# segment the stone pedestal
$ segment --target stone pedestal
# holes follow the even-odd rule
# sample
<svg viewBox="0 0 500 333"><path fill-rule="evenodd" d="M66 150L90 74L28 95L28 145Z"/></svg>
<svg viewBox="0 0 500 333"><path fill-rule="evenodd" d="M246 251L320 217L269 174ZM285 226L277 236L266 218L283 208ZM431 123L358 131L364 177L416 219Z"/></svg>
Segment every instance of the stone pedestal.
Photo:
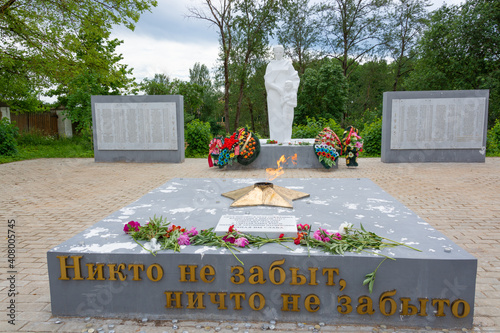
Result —
<svg viewBox="0 0 500 333"><path fill-rule="evenodd" d="M313 146L314 139L306 139L302 140L294 139L291 145L287 144L266 144L266 140L261 140L261 150L259 155L255 161L248 165L243 165L235 163L227 168L232 169L256 169L277 168L277 162L283 154L286 158L297 154L297 163L295 164L290 160L282 167L285 169L322 169L326 170L316 157ZM309 142L309 145L298 145L297 142ZM338 169L338 159L337 164L327 170Z"/></svg>
<svg viewBox="0 0 500 333"><path fill-rule="evenodd" d="M477 260L368 179L276 179L274 184L309 193L310 197L294 201L293 209L260 206L254 207L228 208L232 201L220 194L259 182L263 179L174 179L47 252L53 316L80 316L196 320L228 320L255 321L322 322L341 325L345 324L411 326L441 328L472 327ZM260 248L242 249L234 255L227 250L208 246L182 246L180 253L161 251L153 256L122 231L124 224L132 220L145 224L153 215L167 217L173 224L200 230L215 227L222 216L269 215L293 216L301 224L309 224L314 228L336 229L345 221L387 238L418 248L420 252L401 246L374 252L349 253L333 255L287 242L287 247L270 243ZM386 260L379 268L372 294L362 284L366 274L373 272L385 257L389 256L396 260Z"/></svg>

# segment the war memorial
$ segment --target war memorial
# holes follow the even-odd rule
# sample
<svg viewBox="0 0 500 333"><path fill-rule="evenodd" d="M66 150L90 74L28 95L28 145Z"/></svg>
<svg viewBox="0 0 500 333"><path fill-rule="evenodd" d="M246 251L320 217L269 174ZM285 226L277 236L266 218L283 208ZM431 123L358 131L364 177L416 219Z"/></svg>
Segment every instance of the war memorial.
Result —
<svg viewBox="0 0 500 333"><path fill-rule="evenodd" d="M98 222L91 227L48 251L47 256L50 284L52 312L54 316L65 316L168 320L231 320L264 321L275 320L287 322L312 321L331 324L389 325L399 327L472 328L477 268L476 259L369 179L363 178L311 178L296 179L286 178L286 173L274 179L236 178L175 178ZM93 100L94 132L96 161L183 162L182 96L168 96L149 98L95 96ZM298 86L278 51L276 61L266 74L266 87L276 90L274 100L269 101L270 124L276 125L272 132L280 142L290 141L286 128L291 125L289 117L272 115L293 108L293 99L279 99ZM476 99L472 104L475 108L464 110L473 121L461 126L461 132L474 134L464 138L459 147L441 147L437 148L480 150L485 141L485 105ZM268 154L280 154L294 145L275 146L261 150L254 168L266 168L273 159ZM410 150L427 148L407 146L404 138L392 130L391 149ZM143 239L139 227L147 224L155 237ZM392 103L392 128L398 128L401 119ZM163 248L158 244L160 238L171 247ZM474 151L471 162L480 162ZM284 119L280 125L272 117ZM435 119L427 115L426 122ZM426 105L441 104L427 101Z"/></svg>

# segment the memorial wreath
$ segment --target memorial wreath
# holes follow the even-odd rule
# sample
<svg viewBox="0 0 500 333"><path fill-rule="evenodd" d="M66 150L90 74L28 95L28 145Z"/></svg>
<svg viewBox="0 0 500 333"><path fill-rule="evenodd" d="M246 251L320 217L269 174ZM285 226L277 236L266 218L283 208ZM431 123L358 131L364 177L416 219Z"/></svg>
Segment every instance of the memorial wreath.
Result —
<svg viewBox="0 0 500 333"><path fill-rule="evenodd" d="M211 140L209 147L209 151L208 162L210 167L217 166L221 168L227 165L231 165L235 160L242 165L247 165L253 162L258 156L260 152L260 142L257 136L245 127L237 130L229 137L217 137Z"/></svg>
<svg viewBox="0 0 500 333"><path fill-rule="evenodd" d="M342 154L342 146L340 140L333 130L326 126L316 137L313 146L316 156L321 164L327 169L332 168L330 167L335 166L338 158L338 156Z"/></svg>
<svg viewBox="0 0 500 333"><path fill-rule="evenodd" d="M331 231L321 228L313 232L311 226L307 224L297 224L297 237L286 237L282 234L277 238L270 238L241 233L232 224L224 235L217 235L212 228L199 231L194 227L190 229L174 225L161 217L154 216L142 227L139 222L131 221L125 224L124 232L130 235L141 247L154 255L161 250L171 250L180 252L181 246L194 245L214 246L221 248L227 248L243 266L243 262L235 255L234 251L239 252L238 248L259 247L269 243L277 243L292 251L292 249L283 243L292 242L297 245L306 246L309 252L311 248L318 249L331 254L343 254L347 252L367 252L382 256L384 259L380 264L387 259L396 260L383 254L369 250L380 250L387 247L404 246L420 252L421 251L405 244L388 239L366 230L360 224L360 229L354 228L352 224L345 222L339 226L339 230ZM374 271L366 275L363 285L367 285L371 293L379 265ZM143 245L138 241L146 241Z"/></svg>

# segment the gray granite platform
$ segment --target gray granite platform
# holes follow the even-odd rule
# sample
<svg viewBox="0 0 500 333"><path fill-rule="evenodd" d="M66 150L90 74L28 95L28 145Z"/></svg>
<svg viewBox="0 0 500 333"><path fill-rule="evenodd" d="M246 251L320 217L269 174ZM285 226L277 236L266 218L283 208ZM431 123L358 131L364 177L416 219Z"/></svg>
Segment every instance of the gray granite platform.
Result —
<svg viewBox="0 0 500 333"><path fill-rule="evenodd" d="M250 165L243 165L236 163L226 167L229 169L245 170L256 169L277 168L277 162L283 154L287 158L297 154L297 160L295 165L291 160L283 167L287 169L323 169L327 171L319 161L314 151L313 145L314 143L314 139L293 139L291 144L267 144L265 139L260 139L261 149L259 156ZM338 169L338 160L336 164L327 170L333 170ZM305 143L306 141L310 145L299 145L299 142Z"/></svg>
<svg viewBox="0 0 500 333"><path fill-rule="evenodd" d="M375 324L386 323L398 326L407 326L459 328L472 326L477 260L368 179L275 179L274 184L309 193L311 197L294 201L293 209L261 207L228 208L232 201L219 194L250 185L264 179L187 179L177 178L170 181L51 250L47 254L53 315L136 318L228 320L237 317L243 320L317 321L340 324ZM123 225L131 220L145 224L153 215L167 217L173 224L200 229L215 227L222 215L250 215L294 215L300 224L309 224L314 228L337 229L342 222L349 222L385 237L418 248L421 253L402 246L378 252L397 260L386 260L379 269L372 294L362 285L365 275L373 271L384 257L368 252L333 255L289 243L287 248L273 243L259 248L243 249L236 254L243 265L228 250L205 246L183 246L180 253L161 251L154 257L123 232Z"/></svg>

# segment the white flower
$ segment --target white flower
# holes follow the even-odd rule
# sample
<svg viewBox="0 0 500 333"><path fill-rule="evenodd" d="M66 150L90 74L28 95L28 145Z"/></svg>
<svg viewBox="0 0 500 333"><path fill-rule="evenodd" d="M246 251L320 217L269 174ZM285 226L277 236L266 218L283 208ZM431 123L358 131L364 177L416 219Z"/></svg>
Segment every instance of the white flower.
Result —
<svg viewBox="0 0 500 333"><path fill-rule="evenodd" d="M353 224L347 222L343 222L339 227L339 229L338 233L342 235L346 234L347 230L347 229L352 228Z"/></svg>
<svg viewBox="0 0 500 333"><path fill-rule="evenodd" d="M156 238L153 238L150 240L151 241L144 244L144 248L145 248L150 251L155 252L159 251L161 248L161 244L158 244Z"/></svg>

